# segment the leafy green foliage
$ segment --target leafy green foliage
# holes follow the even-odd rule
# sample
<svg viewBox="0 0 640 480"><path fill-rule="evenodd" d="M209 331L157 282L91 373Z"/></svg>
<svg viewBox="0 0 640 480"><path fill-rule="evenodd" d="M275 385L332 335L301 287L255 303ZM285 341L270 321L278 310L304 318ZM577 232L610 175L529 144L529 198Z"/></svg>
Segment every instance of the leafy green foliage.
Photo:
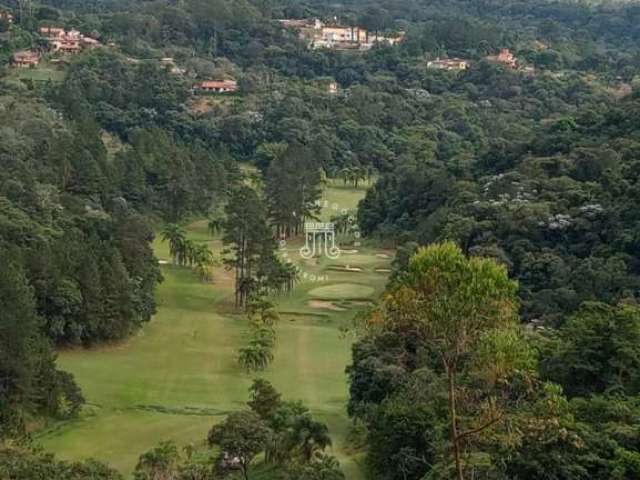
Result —
<svg viewBox="0 0 640 480"><path fill-rule="evenodd" d="M157 215L176 225L186 216L208 214L226 202L226 220L216 214L210 230L222 232L231 257L225 263L236 272L236 305L247 308L252 326L252 342L240 355L248 370L265 369L273 357L275 309L254 303L263 296L290 291L298 278L294 267L276 260L273 237L297 234L305 220L316 217L320 185L329 177L357 187L379 177L358 210L359 230L399 248L390 290L369 331L353 348L349 410L369 427L369 466L385 478L452 478L447 440L464 451L463 465L478 478L635 478L639 476L634 399L637 389L637 299L640 282L638 195L638 94L638 21L638 5L585 2L434 0L321 2L244 0L124 1L45 0L41 5L18 1L15 24L0 21L0 64L5 64L17 49L45 47L36 27L53 23L76 28L118 45L78 56L55 73L65 77L60 85L42 84L39 72L11 73L3 68L0 92L0 250L9 263L0 298L3 305L0 398L3 431L17 432L27 414L49 412L61 417L77 414L83 397L70 376L56 370L47 338L60 345L122 340L151 318L155 310L154 289L161 277L149 245L154 236L139 213ZM253 406L275 433L266 449L275 458L296 460L286 467L294 479L340 478L334 460L316 453L328 445L326 430L300 405L281 401L265 384L256 387ZM307 49L296 32L284 28L275 18L333 18L377 32L406 32L404 43L356 53ZM525 320L560 328L557 335L524 337L514 323L514 285L499 268L449 252L430 263L421 251L422 266L411 260L419 244L453 240L465 254L496 259L519 283L518 299ZM202 466L183 461L173 445L164 444L141 459L140 477L210 475ZM203 280L211 279L212 253L171 226L165 233L175 263L192 266ZM239 95L193 102L189 90L194 81L225 77L239 80ZM424 65L435 57L464 57L472 62L465 72L435 72ZM254 162L265 174L265 184L243 189L237 161ZM483 58L508 46L527 70L510 70ZM571 401L556 386L540 380L530 342L541 345L541 378L561 384ZM453 417L451 383L461 426L459 435L438 419ZM170 54L187 73L175 76L157 60ZM51 459L49 478L71 474ZM340 231L349 231L349 214L334 217ZM338 80L339 94L325 90L327 79Z"/></svg>
<svg viewBox="0 0 640 480"><path fill-rule="evenodd" d="M544 351L543 372L554 381L562 385L568 396L587 396L593 393L622 393L628 395L636 395L640 387L640 350L640 309L634 305L622 305L614 307L596 303L587 303L559 329L557 342L552 343L549 349Z"/></svg>
<svg viewBox="0 0 640 480"><path fill-rule="evenodd" d="M287 282L281 276L283 267L275 255L275 243L271 230L268 225L264 206L254 189L247 186L240 186L231 195L225 211L223 243L228 249L224 252L233 255L224 259L227 268L233 268L235 272L235 301L236 307L246 307L251 299L272 287L274 283L278 285Z"/></svg>
<svg viewBox="0 0 640 480"><path fill-rule="evenodd" d="M316 218L319 211L317 203L321 197L320 172L320 166L315 163L313 156L313 152L303 146L294 144L271 161L266 175L265 196L270 219L276 230L276 236L284 238L302 233L304 222Z"/></svg>
<svg viewBox="0 0 640 480"><path fill-rule="evenodd" d="M302 480L344 480L345 476L340 469L339 462L334 457L320 453L316 455L311 463L300 465L293 468L289 474L291 479Z"/></svg>
<svg viewBox="0 0 640 480"><path fill-rule="evenodd" d="M366 233L425 243L445 239L456 241L464 250L473 254L490 256L504 263L520 284L520 297L525 318L558 325L566 314L576 311L583 301L615 302L628 296L638 286L636 237L637 217L629 206L635 201L636 174L631 152L633 126L616 125L614 119L635 108L636 99L629 99L623 106L612 108L603 118L588 120L581 117L580 122L561 120L539 128L538 137L524 146L511 142L502 159L487 159L487 164L479 163L462 172L456 172L445 166L401 165L382 179L369 193L361 206L359 217L361 227Z"/></svg>
<svg viewBox="0 0 640 480"><path fill-rule="evenodd" d="M192 458L193 452L191 448L184 448L182 453L173 442L167 441L141 455L134 473L134 480L141 480L172 479L179 480L212 480L215 478L214 469L209 462Z"/></svg>
<svg viewBox="0 0 640 480"><path fill-rule="evenodd" d="M251 397L248 404L251 409L233 412L209 430L206 445L214 449L205 451L193 444L189 445L181 450L172 442L164 442L140 456L134 475L135 480L173 479L178 480L202 480L241 475L244 479L255 478L322 480L341 480L345 478L336 459L323 452L331 443L326 425L314 420L308 409L302 403L283 401L279 392L266 380L256 379L250 389ZM264 461L257 460L264 452Z"/></svg>
<svg viewBox="0 0 640 480"><path fill-rule="evenodd" d="M276 336L275 325L279 319L279 315L275 308L274 304L264 298L260 297L251 301L247 308L250 330L250 337L247 346L240 349L238 357L240 365L248 372L252 372L265 370L272 361L274 357L273 353L276 343Z"/></svg>
<svg viewBox="0 0 640 480"><path fill-rule="evenodd" d="M166 224L162 233L162 237L169 245L169 253L172 259L173 265L187 266L192 267L203 281L211 280L211 268L217 264L216 257L206 244L198 243L186 238L185 232L179 225L173 224Z"/></svg>
<svg viewBox="0 0 640 480"><path fill-rule="evenodd" d="M248 372L262 371L267 368L274 358L273 350L275 345L276 334L272 327L261 326L253 329L247 346L240 348L238 355L238 360L241 366Z"/></svg>
<svg viewBox="0 0 640 480"><path fill-rule="evenodd" d="M25 424L30 415L37 414L56 416L61 418L73 416L77 414L84 400L71 375L57 370L54 362L55 358L48 341L44 336L41 329L41 320L37 314L33 292L22 269L8 257L4 256L0 258L3 264L3 274L0 278L0 308L2 312L0 319L0 440L7 437L22 436L25 432Z"/></svg>
<svg viewBox="0 0 640 480"><path fill-rule="evenodd" d="M258 414L262 419L266 421L271 418L281 403L281 394L267 381L263 379L255 379L250 389L251 396L251 400L247 403L251 410Z"/></svg>
<svg viewBox="0 0 640 480"><path fill-rule="evenodd" d="M262 379L256 379L251 388L252 398L247 404L264 420L271 430L271 435L265 449L265 458L267 462L286 466L291 475L310 475L312 479L316 475L328 475L330 479L335 475L341 475L338 465L334 459L323 454L324 450L332 444L327 426L313 418L308 408L299 402L282 401L280 395L269 382Z"/></svg>
<svg viewBox="0 0 640 480"><path fill-rule="evenodd" d="M0 149L0 156L7 167L0 176L0 248L7 249L15 260L21 263L30 284L34 289L37 313L44 320L43 330L56 343L89 343L123 338L149 319L155 311L154 289L161 277L149 244L154 236L144 220L117 197L107 195L109 172L104 148L95 125L89 121L81 125L65 124L49 109L35 101L27 100L18 104L4 97L1 105L8 110L0 122L6 131L15 132Z"/></svg>
<svg viewBox="0 0 640 480"><path fill-rule="evenodd" d="M120 474L105 465L93 460L82 462L63 462L56 460L53 456L30 450L26 448L8 445L0 445L0 477L16 479L51 480L122 480L123 478Z"/></svg>
<svg viewBox="0 0 640 480"><path fill-rule="evenodd" d="M219 447L221 451L218 464L224 468L229 464L237 463L240 467L245 479L248 480L249 467L256 456L264 450L269 436L269 430L262 419L255 413L251 411L242 411L232 413L220 424L214 426L210 431L208 437L208 443Z"/></svg>
<svg viewBox="0 0 640 480"><path fill-rule="evenodd" d="M379 308L373 311L365 323L365 336L354 348L354 362L348 371L351 383L350 413L364 420L369 432L368 464L373 471L391 478L430 478L468 478L471 472L494 476L502 474L507 452L517 452L520 446L543 441L535 438L542 427L547 435L560 437L560 443L579 438L577 433L564 437L560 426L572 423L568 406L558 387L538 379L536 353L517 324L515 293L518 285L508 278L505 268L490 259L466 256L451 242L420 249L410 260L406 271L392 282Z"/></svg>

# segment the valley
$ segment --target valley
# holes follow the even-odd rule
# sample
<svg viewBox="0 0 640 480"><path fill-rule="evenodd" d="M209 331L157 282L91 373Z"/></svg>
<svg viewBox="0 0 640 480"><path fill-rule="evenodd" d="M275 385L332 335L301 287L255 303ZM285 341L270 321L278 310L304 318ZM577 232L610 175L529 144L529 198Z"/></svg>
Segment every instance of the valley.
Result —
<svg viewBox="0 0 640 480"><path fill-rule="evenodd" d="M163 440L174 440L180 447L191 444L201 448L210 427L230 412L245 406L253 375L246 374L237 363L237 353L247 327L244 316L233 311L233 275L220 267L215 270L212 283L203 283L190 270L164 263L161 268L165 280L158 288L158 313L139 333L124 343L85 350L80 349L64 351L58 357L59 365L73 373L87 397L87 405L78 419L56 424L37 435L38 442L64 459L77 460L91 457L108 463L125 474L131 474L140 454ZM282 319L277 327L278 341L274 362L263 375L287 398L304 401L318 418L327 423L334 443L333 452L340 460L348 480L363 479L358 458L347 454L346 439L351 424L345 409L348 393L344 369L349 362L351 337L341 332L341 327L348 326L356 310L365 307L368 299L373 301L385 287L386 276L374 270L389 266L390 256L382 250L364 247L356 253L344 253L335 261L324 258L301 261L303 272L329 278L321 282L301 279L291 294L275 298ZM330 204L340 204L341 208L353 209L366 190L335 185L328 188L323 197ZM213 251L220 252L220 241L207 232L206 222L194 221L187 227L189 238L208 244ZM160 261L169 259L167 245L157 238L153 248ZM299 239L288 247L294 259L303 240ZM354 271L338 271L335 267L347 263ZM322 216L330 216L330 206Z"/></svg>

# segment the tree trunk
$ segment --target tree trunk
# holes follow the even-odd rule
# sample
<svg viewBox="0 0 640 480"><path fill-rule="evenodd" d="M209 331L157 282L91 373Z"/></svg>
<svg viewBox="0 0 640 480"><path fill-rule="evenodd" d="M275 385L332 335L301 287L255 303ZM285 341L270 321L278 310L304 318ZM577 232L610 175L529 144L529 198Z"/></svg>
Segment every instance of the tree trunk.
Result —
<svg viewBox="0 0 640 480"><path fill-rule="evenodd" d="M238 253L238 257L236 260L237 267L235 301L235 307L238 308L244 304L243 294L246 272L245 268L246 258L246 247L245 232L243 231L240 239Z"/></svg>
<svg viewBox="0 0 640 480"><path fill-rule="evenodd" d="M456 480L464 480L463 468L461 459L460 448L460 440L458 434L455 387L455 374L452 366L445 364L448 380L448 395L450 420L451 438L453 445L453 451L456 470Z"/></svg>

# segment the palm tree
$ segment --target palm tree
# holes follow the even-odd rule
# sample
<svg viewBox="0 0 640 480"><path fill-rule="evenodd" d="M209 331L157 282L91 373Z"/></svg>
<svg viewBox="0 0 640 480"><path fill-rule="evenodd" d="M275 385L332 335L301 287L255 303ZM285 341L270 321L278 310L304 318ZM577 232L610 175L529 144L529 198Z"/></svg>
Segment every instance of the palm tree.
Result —
<svg viewBox="0 0 640 480"><path fill-rule="evenodd" d="M187 241L185 232L183 228L176 224L167 224L162 232L162 240L169 242L169 251L174 266L179 260L181 264L185 256L185 249Z"/></svg>
<svg viewBox="0 0 640 480"><path fill-rule="evenodd" d="M250 345L239 350L239 355L238 359L240 364L244 370L248 372L252 372L257 371L263 369L265 362L265 358L262 352L261 346Z"/></svg>
<svg viewBox="0 0 640 480"><path fill-rule="evenodd" d="M278 322L280 318L273 302L270 301L264 297L260 297L251 301L247 308L249 317L254 324L261 326L273 327Z"/></svg>
<svg viewBox="0 0 640 480"><path fill-rule="evenodd" d="M176 446L172 442L164 441L159 446L143 454L139 459L136 469L136 478L172 478L172 473L177 467L180 455Z"/></svg>
<svg viewBox="0 0 640 480"><path fill-rule="evenodd" d="M239 352L239 361L242 367L248 372L262 371L266 369L273 359L272 349L262 344L258 341L252 341L248 346L240 349Z"/></svg>
<svg viewBox="0 0 640 480"><path fill-rule="evenodd" d="M340 174L345 185L350 182L350 181L352 177L352 169L349 167L345 167L340 170Z"/></svg>
<svg viewBox="0 0 640 480"><path fill-rule="evenodd" d="M247 372L260 371L265 370L272 361L274 357L273 353L276 343L276 334L274 326L279 317L272 303L265 299L258 299L252 301L247 307L251 330L251 338L247 346L240 349L238 359L240 364Z"/></svg>
<svg viewBox="0 0 640 480"><path fill-rule="evenodd" d="M192 262L196 270L203 281L207 281L211 279L211 268L217 264L217 260L213 252L208 247L206 244L193 244L191 248Z"/></svg>

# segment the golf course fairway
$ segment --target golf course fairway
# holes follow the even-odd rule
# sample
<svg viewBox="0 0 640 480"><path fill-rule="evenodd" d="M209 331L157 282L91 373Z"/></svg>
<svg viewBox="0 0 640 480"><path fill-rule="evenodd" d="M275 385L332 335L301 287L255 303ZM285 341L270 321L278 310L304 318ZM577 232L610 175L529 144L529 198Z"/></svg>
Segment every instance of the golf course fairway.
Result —
<svg viewBox="0 0 640 480"><path fill-rule="evenodd" d="M238 365L237 352L247 338L246 318L233 310L233 276L222 268L216 269L213 282L203 283L192 271L161 262L164 281L157 290L158 310L152 321L126 342L92 349L74 349L60 352L58 362L61 368L74 374L88 401L79 419L67 422L53 423L34 435L38 443L61 458L73 460L92 457L106 462L129 477L140 454L166 440L174 440L180 447L191 444L201 447L211 426L230 412L245 407L251 382L257 375L246 374ZM349 322L358 308L363 308L380 294L386 282L385 274L380 273L390 262L380 251L363 247L335 260L322 257L300 262L300 268L321 280L300 280L292 294L275 298L282 318L277 327L278 343L274 361L261 376L271 381L287 400L303 400L317 418L328 424L333 441L333 453L339 458L348 480L363 479L358 458L347 454L345 443L350 423L345 410L348 396L345 368L349 363L352 338L341 333L340 327ZM325 198L343 208L352 209L365 191L334 186L326 189ZM221 251L220 241L208 235L205 221L196 221L187 226L190 238L208 243L216 253ZM156 239L156 256L162 261L169 258L166 244ZM302 243L300 239L283 248L294 254ZM334 268L349 264L349 269Z"/></svg>

